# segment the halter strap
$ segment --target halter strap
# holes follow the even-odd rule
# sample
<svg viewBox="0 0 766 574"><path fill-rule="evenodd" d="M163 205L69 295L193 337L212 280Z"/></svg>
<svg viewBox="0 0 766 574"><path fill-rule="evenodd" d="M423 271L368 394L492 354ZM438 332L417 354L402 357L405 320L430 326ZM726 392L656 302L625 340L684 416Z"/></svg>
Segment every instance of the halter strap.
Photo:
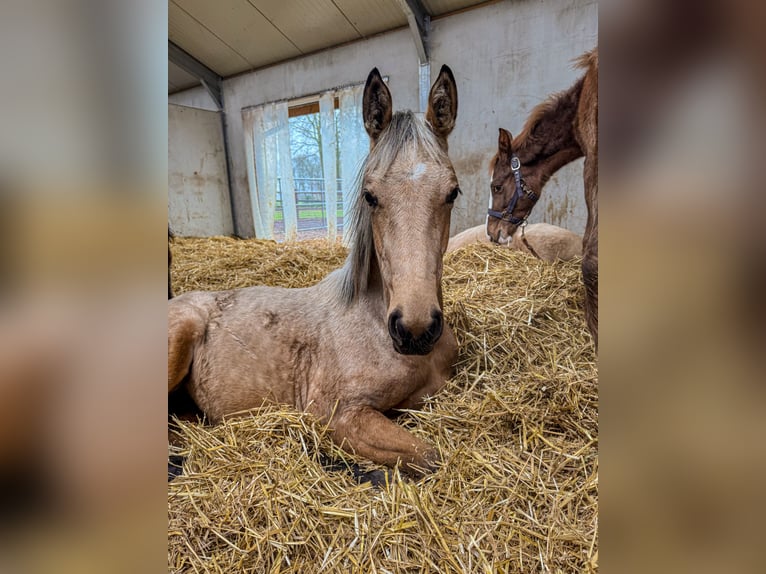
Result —
<svg viewBox="0 0 766 574"><path fill-rule="evenodd" d="M520 171L521 165L519 158L514 153L511 158L511 168L514 175L515 183L515 188L514 193L507 207L501 212L496 210L488 209L489 216L505 221L509 222L514 225L519 225L527 219L529 212L522 218L514 217L512 213L518 201L524 193L531 199L534 204L540 198L534 191L527 189L522 180Z"/></svg>

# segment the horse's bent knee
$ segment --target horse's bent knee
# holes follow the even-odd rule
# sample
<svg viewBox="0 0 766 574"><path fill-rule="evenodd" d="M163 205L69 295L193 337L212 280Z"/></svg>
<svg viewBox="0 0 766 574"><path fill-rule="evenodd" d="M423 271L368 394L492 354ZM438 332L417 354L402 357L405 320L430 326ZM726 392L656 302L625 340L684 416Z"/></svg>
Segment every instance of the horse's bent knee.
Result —
<svg viewBox="0 0 766 574"><path fill-rule="evenodd" d="M342 448L381 464L393 467L400 463L404 471L415 476L421 476L426 473L435 471L438 467L439 458L438 451L428 444L405 430L376 410L369 408L362 409L341 413L339 417L331 422L333 428L332 439Z"/></svg>

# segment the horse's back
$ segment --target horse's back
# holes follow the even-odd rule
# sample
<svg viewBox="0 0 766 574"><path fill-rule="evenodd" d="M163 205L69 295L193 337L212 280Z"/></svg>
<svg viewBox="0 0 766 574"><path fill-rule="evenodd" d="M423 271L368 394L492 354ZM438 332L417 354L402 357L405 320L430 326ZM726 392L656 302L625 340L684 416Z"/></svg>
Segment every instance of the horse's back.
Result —
<svg viewBox="0 0 766 574"><path fill-rule="evenodd" d="M541 259L547 261L570 260L582 254L582 238L572 231L553 225L545 223L528 224L524 230L518 230L514 235L510 247L536 255ZM534 249L533 253L525 243L523 239Z"/></svg>
<svg viewBox="0 0 766 574"><path fill-rule="evenodd" d="M295 405L295 356L302 354L313 339L308 326L312 321L311 304L306 301L307 290L270 287L251 287L242 289L214 292L189 292L169 301L169 354L173 339L182 339L186 350L190 349L193 356L188 371L187 387L191 396L201 409L214 421L225 415L259 406L265 401ZM195 329L193 337L181 337L192 325Z"/></svg>
<svg viewBox="0 0 766 574"><path fill-rule="evenodd" d="M564 260L570 260L582 254L582 237L566 229L546 223L528 224L523 232L526 241L540 258L547 261ZM461 232L450 239L446 253L448 253L475 243L490 243L485 225L479 225ZM519 228L514 235L512 241L506 244L496 245L497 248L507 248L532 253L532 252L522 239L522 232Z"/></svg>

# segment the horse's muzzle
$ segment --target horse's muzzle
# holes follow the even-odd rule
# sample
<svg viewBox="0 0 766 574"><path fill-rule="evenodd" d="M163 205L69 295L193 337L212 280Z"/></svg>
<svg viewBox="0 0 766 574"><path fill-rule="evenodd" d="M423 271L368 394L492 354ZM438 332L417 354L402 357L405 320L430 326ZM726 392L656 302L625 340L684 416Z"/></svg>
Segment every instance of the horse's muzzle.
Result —
<svg viewBox="0 0 766 574"><path fill-rule="evenodd" d="M494 234L488 234L489 237L492 243L502 245L506 245L511 242L513 237L513 233L509 234L505 233L503 229L499 228ZM514 234L517 228L514 227Z"/></svg>
<svg viewBox="0 0 766 574"><path fill-rule="evenodd" d="M433 309L431 313L431 322L428 327L421 335L416 337L405 325L402 319L402 312L397 308L389 314L388 325L388 330L393 342L394 348L398 353L406 355L427 355L432 351L434 346L441 336L443 329L443 315L441 311L437 309Z"/></svg>

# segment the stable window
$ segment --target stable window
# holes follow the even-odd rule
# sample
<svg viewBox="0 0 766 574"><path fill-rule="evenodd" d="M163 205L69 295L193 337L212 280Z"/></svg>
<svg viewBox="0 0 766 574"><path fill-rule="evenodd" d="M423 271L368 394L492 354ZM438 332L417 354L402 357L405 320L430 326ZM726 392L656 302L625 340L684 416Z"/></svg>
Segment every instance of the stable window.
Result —
<svg viewBox="0 0 766 574"><path fill-rule="evenodd" d="M343 210L340 150L336 143L339 139L339 99L334 97L332 114L331 133L322 135L328 129L323 124L318 101L288 107L290 147L290 158L293 175L293 191L297 218L297 237L301 239L331 236L343 231ZM283 187L280 177L277 192L274 233L276 239L285 237L284 213L282 199ZM335 164L325 167L325 153L328 161ZM332 181L332 172L336 174L334 187ZM330 228L335 225L334 233Z"/></svg>
<svg viewBox="0 0 766 574"><path fill-rule="evenodd" d="M345 232L344 219L348 211L356 175L368 148L361 115L362 84L327 92L317 97L266 104L243 110L249 186L257 238L288 240L327 237L332 240Z"/></svg>

